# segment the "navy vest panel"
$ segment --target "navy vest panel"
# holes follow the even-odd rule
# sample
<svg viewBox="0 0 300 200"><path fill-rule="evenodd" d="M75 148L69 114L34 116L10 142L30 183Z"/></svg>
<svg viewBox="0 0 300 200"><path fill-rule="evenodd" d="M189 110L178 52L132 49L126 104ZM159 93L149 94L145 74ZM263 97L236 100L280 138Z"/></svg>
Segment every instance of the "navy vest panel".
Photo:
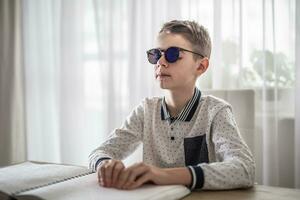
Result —
<svg viewBox="0 0 300 200"><path fill-rule="evenodd" d="M191 138L185 138L184 141L185 161L186 166L191 165L193 166L202 163L207 163L209 162L208 157L208 151L206 141L206 136L204 135L200 135L202 136L198 136Z"/></svg>

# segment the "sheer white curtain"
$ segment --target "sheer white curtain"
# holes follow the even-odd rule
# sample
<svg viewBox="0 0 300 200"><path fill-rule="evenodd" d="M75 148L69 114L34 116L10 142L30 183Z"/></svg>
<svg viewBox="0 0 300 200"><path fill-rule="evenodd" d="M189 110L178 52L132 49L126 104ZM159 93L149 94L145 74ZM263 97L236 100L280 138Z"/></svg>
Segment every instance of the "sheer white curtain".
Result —
<svg viewBox="0 0 300 200"><path fill-rule="evenodd" d="M86 128L85 124L87 120L86 116L84 88L84 70L83 66L84 62L83 42L84 38L84 26L83 19L85 6L83 1L33 1L23 1L24 25L25 66L26 88L26 112L27 134L28 159L33 160L45 160L55 162L78 163L85 163L87 154L91 149L89 146L89 132Z"/></svg>
<svg viewBox="0 0 300 200"><path fill-rule="evenodd" d="M295 41L296 46L296 50L295 54L296 60L296 88L295 93L296 99L295 97L295 102L300 102L300 3L298 0L296 3L296 43ZM300 104L298 103L296 104L295 115L295 143L294 141L295 149L295 184L296 188L300 188Z"/></svg>
<svg viewBox="0 0 300 200"><path fill-rule="evenodd" d="M262 184L295 187L294 181L299 180L299 159L295 161L294 156L298 155L296 151L299 145L299 137L294 130L295 118L295 35L296 31L295 20L295 0L255 0L251 1L229 0L222 1L188 0L155 0L151 1L129 0L89 0L85 1L57 0L51 1L23 0L23 8L26 93L26 127L29 159L81 164L86 164L89 152L97 146L113 128L119 127L126 116L144 97L162 94L154 82L152 66L147 63L145 51L155 45L155 37L163 22L173 19L188 19L195 20L207 27L213 40L213 48L210 69L198 82L200 89L254 89L256 98L255 121L255 154L257 162L257 181Z"/></svg>

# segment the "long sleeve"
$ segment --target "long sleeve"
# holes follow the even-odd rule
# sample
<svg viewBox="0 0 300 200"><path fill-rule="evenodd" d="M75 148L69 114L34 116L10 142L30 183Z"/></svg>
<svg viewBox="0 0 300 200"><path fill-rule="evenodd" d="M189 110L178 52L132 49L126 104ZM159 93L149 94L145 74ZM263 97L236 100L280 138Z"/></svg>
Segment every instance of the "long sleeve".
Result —
<svg viewBox="0 0 300 200"><path fill-rule="evenodd" d="M89 168L95 171L99 162L105 159L111 159L109 158L117 159L121 160L125 158L135 150L141 142L143 135L143 131L144 111L143 104L141 104L135 108L127 118L120 128L116 129L109 135L108 139L104 142L96 149L89 155Z"/></svg>
<svg viewBox="0 0 300 200"><path fill-rule="evenodd" d="M210 135L215 153L215 162L206 163L202 163L197 166L192 167L195 174L194 177L203 180L197 180L198 184L194 184L199 186L203 189L215 190L222 189L228 189L248 187L253 186L255 175L255 163L250 150L242 138L240 134L235 121L233 115L229 106L226 106L217 113L212 122Z"/></svg>

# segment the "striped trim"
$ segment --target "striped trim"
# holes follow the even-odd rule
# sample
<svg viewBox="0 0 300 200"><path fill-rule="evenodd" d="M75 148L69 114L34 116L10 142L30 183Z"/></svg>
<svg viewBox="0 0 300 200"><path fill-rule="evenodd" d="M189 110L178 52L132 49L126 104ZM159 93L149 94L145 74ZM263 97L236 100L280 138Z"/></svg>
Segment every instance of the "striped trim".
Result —
<svg viewBox="0 0 300 200"><path fill-rule="evenodd" d="M196 86L193 97L188 102L179 115L174 121L178 120L181 121L190 121L192 118L198 106L201 95L201 92ZM162 101L161 110L161 119L164 120L168 120L172 122L170 114L168 111L165 99L165 96Z"/></svg>
<svg viewBox="0 0 300 200"><path fill-rule="evenodd" d="M191 166L194 170L196 179L195 177L195 189L201 189L203 187L204 183L204 174L203 170L201 166Z"/></svg>
<svg viewBox="0 0 300 200"><path fill-rule="evenodd" d="M188 115L192 110L193 105L195 104L197 99L199 96L200 91L196 88L195 87L195 91L193 96L191 100L189 101L180 114L178 118L178 120L182 121L186 121Z"/></svg>
<svg viewBox="0 0 300 200"><path fill-rule="evenodd" d="M96 172L97 170L98 165L103 161L105 160L109 160L112 158L108 157L103 157L99 159L98 159L95 165L94 171Z"/></svg>
<svg viewBox="0 0 300 200"><path fill-rule="evenodd" d="M193 190L195 188L196 184L196 174L194 168L192 166L188 166L189 171L190 170L192 177L192 183L190 189Z"/></svg>

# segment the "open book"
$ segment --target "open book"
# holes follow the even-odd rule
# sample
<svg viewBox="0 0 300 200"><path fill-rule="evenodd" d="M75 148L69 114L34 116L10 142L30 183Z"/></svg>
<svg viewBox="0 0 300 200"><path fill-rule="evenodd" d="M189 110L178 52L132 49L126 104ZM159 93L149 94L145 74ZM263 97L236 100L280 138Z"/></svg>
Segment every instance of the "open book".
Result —
<svg viewBox="0 0 300 200"><path fill-rule="evenodd" d="M29 162L19 164L6 167L0 169L0 200L8 200L12 199L23 200L39 200L43 199L56 200L79 200L83 199L87 200L91 199L92 200L116 200L120 199L124 200L128 199L133 200L151 199L155 200L164 199L178 199L182 198L190 193L189 189L180 185L156 186L158 185L146 185L134 190L121 190L101 187L97 182L97 175L84 167L76 166L53 164L40 164Z"/></svg>

